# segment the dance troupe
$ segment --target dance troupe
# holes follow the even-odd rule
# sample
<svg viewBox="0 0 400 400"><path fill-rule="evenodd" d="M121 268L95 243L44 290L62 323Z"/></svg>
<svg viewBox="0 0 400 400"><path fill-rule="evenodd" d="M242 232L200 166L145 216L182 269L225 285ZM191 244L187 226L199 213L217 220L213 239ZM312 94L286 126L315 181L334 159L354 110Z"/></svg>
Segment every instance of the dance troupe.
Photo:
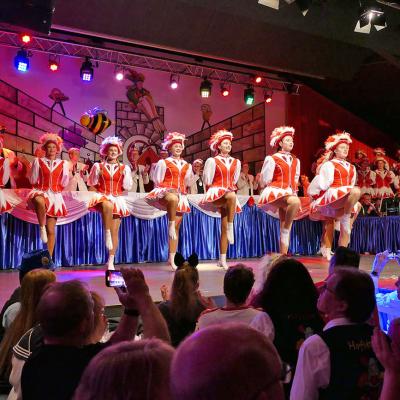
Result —
<svg viewBox="0 0 400 400"><path fill-rule="evenodd" d="M308 194L312 199L309 215L310 219L323 221L324 229L322 240L323 254L329 257L332 244L332 229L335 219L340 225L339 245L347 246L350 240L352 216L356 215L355 207L360 196L360 189L355 186L357 175L355 167L346 160L352 140L347 132L339 132L329 137L325 142L325 152L319 161L316 175L308 187ZM294 127L278 127L272 132L270 140L271 147L277 148L277 152L266 157L261 172L261 183L263 187L257 206L278 216L280 221L280 252L285 255L288 251L291 228L294 220L301 215L301 204L297 191L300 174L300 160L292 154L294 143ZM114 270L114 259L118 244L118 235L121 219L130 215L126 200L126 192L132 187L132 173L130 167L121 163L118 158L123 154L122 143L118 137L106 137L100 147L101 161L92 165L86 184L93 189L87 205L89 210L101 212L104 227L105 245L109 253L106 268ZM203 180L206 192L199 206L205 210L219 212L221 217L220 257L218 265L226 270L228 244L234 244L234 215L242 211L236 195L237 185L241 169L241 161L231 157L233 134L225 129L212 134L209 145L215 156L207 159L204 165ZM28 196L27 207L35 211L39 225L41 241L47 245L50 255L53 254L55 242L55 226L58 218L66 216L68 211L63 198L63 192L68 184L70 173L69 162L58 158L64 142L57 134L47 133L39 139L45 156L34 159L30 174L30 181L33 187ZM152 174L154 189L144 197L148 204L167 213L169 224L168 228L169 244L169 263L175 271L174 258L178 244L179 230L183 214L191 212L186 190L192 184L193 178L192 166L180 157L184 149L185 135L174 132L167 135L163 142L163 148L169 152L169 157L158 161ZM5 186L10 176L10 164L3 151L0 157L0 188ZM10 212L17 201L8 192L0 189L0 212ZM4 147L0 140L0 151Z"/></svg>

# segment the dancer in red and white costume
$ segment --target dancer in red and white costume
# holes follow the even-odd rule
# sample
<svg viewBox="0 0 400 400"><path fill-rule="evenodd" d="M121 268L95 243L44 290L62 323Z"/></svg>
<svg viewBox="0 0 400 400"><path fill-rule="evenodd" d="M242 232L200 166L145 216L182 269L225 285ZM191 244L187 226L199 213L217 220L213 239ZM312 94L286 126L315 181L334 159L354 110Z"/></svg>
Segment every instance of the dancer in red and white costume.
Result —
<svg viewBox="0 0 400 400"><path fill-rule="evenodd" d="M339 132L329 137L325 142L325 147L328 153L330 159L322 164L318 173L310 184L309 193L315 199L311 206L310 218L323 220L327 218L336 218L340 223L340 229L339 246L347 246L350 240L351 228L351 215L360 196L360 189L355 187L356 177L356 170L353 164L346 161L349 151L349 147L352 141L348 132Z"/></svg>
<svg viewBox="0 0 400 400"><path fill-rule="evenodd" d="M290 232L294 219L300 208L300 200L297 195L297 190L300 174L300 162L291 152L293 148L294 144L293 136L295 131L293 127L284 126L274 129L271 135L270 142L271 147L279 146L279 151L271 156L266 156L261 173L261 178L262 182L265 187L261 194L258 206L267 211L279 211L280 227L280 253L287 254L290 237Z"/></svg>
<svg viewBox="0 0 400 400"><path fill-rule="evenodd" d="M101 212L105 231L105 245L109 252L109 257L106 265L107 269L114 269L114 260L116 251L118 247L118 233L122 217L130 215L123 192L129 190L132 185L132 176L130 167L120 163L118 158L123 153L121 140L117 137L107 137L103 141L100 147L100 155L104 157L104 161L95 163L91 169L88 180L88 186L94 187L96 190L89 204L89 208L96 210Z"/></svg>
<svg viewBox="0 0 400 400"><path fill-rule="evenodd" d="M371 194L373 197L374 193L374 186L376 179L376 173L370 169L370 160L366 157L359 161L359 168L357 172L357 185L360 189L361 195L365 193Z"/></svg>
<svg viewBox="0 0 400 400"><path fill-rule="evenodd" d="M395 180L395 174L389 170L389 165L385 158L379 156L374 160L375 172L376 176L375 181L373 196L376 198L389 198L394 197L394 194L391 185Z"/></svg>
<svg viewBox="0 0 400 400"><path fill-rule="evenodd" d="M6 212L10 212L15 204L14 203L7 193L2 190L8 182L10 178L10 159L5 157L3 150L3 137L0 136L0 214Z"/></svg>
<svg viewBox="0 0 400 400"><path fill-rule="evenodd" d="M168 232L169 236L169 263L174 271L177 269L174 260L178 243L179 231L180 224L182 220L182 214L190 212L190 208L186 194L192 180L192 166L180 157L184 149L185 135L177 132L168 133L163 143L163 148L169 151L171 156L158 161L153 172L152 177L155 187L146 197L147 203L161 210L167 211L169 226Z"/></svg>
<svg viewBox="0 0 400 400"><path fill-rule="evenodd" d="M63 197L62 192L69 182L69 163L56 157L62 151L63 140L56 134L52 133L48 133L41 136L40 141L41 147L45 152L45 156L41 158L35 158L32 165L30 179L30 183L34 186L28 197L28 207L34 209L38 219L40 230L40 236L43 243L47 243L48 250L52 257L55 244L55 227L58 217L64 217L68 214Z"/></svg>
<svg viewBox="0 0 400 400"><path fill-rule="evenodd" d="M221 215L220 261L218 265L223 268L227 269L226 255L228 246L228 242L234 245L234 233L233 224L235 212L241 212L241 208L237 200L235 191L237 190L236 184L239 178L241 169L241 164L239 160L230 156L232 146L233 134L225 130L220 130L212 135L209 142L211 150L220 154L212 158L208 158L205 164L203 174L203 181L207 190L205 197L201 204L203 208L214 211L219 211Z"/></svg>

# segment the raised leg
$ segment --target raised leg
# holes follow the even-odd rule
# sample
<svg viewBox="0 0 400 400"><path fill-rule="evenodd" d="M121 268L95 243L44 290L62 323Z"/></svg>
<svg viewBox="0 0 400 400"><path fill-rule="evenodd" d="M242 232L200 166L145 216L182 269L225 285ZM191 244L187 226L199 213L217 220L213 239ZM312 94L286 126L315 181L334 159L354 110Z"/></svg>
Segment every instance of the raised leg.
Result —
<svg viewBox="0 0 400 400"><path fill-rule="evenodd" d="M114 246L113 243L111 231L113 222L113 204L109 201L105 201L101 203L100 204L100 209L102 216L105 234L105 241L106 247L110 252L112 251Z"/></svg>
<svg viewBox="0 0 400 400"><path fill-rule="evenodd" d="M358 201L360 197L360 190L357 186L351 189L351 190L345 201L343 209L345 213L339 219L340 223L340 227L339 246L347 247L350 241L351 229L351 213L355 205Z"/></svg>

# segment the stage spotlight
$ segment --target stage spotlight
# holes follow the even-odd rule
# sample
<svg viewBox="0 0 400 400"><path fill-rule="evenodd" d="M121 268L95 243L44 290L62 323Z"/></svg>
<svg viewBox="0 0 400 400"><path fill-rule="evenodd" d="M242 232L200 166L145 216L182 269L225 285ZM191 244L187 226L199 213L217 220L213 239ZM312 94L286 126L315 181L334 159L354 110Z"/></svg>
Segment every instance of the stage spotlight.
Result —
<svg viewBox="0 0 400 400"><path fill-rule="evenodd" d="M265 91L264 94L264 102L268 104L272 102L272 99L273 91Z"/></svg>
<svg viewBox="0 0 400 400"><path fill-rule="evenodd" d="M124 68L117 65L116 67L115 65L114 75L115 73L115 79L118 81L122 81L124 78Z"/></svg>
<svg viewBox="0 0 400 400"><path fill-rule="evenodd" d="M29 57L30 55L26 50L22 49L17 52L17 54L14 59L14 65L17 70L21 72L27 72L29 69Z"/></svg>
<svg viewBox="0 0 400 400"><path fill-rule="evenodd" d="M296 4L304 16L308 13L309 8L312 2L312 0L286 0L284 1L288 4L296 3ZM280 4L279 0L258 0L258 3L265 6L278 10Z"/></svg>
<svg viewBox="0 0 400 400"><path fill-rule="evenodd" d="M22 43L26 44L30 43L32 38L29 34L24 33L20 35L20 40L21 38Z"/></svg>
<svg viewBox="0 0 400 400"><path fill-rule="evenodd" d="M86 57L85 61L83 62L81 67L80 70L80 76L82 80L88 82L92 81L94 75L94 71L93 66L89 58L90 57Z"/></svg>
<svg viewBox="0 0 400 400"><path fill-rule="evenodd" d="M369 6L365 6L360 8L359 19L354 30L355 32L359 33L370 34L372 26L378 31L383 29L387 27L385 14L381 6L375 5L371 5Z"/></svg>
<svg viewBox="0 0 400 400"><path fill-rule="evenodd" d="M223 97L225 97L229 96L230 92L230 88L227 84L221 83L221 93Z"/></svg>
<svg viewBox="0 0 400 400"><path fill-rule="evenodd" d="M261 83L262 79L262 77L258 75L254 77L256 78L254 79L256 83Z"/></svg>
<svg viewBox="0 0 400 400"><path fill-rule="evenodd" d="M254 101L254 89L251 85L247 85L249 86L244 90L244 100L247 106L248 105L253 105Z"/></svg>
<svg viewBox="0 0 400 400"><path fill-rule="evenodd" d="M170 79L170 88L174 90L178 88L179 82L179 76L175 74L171 74Z"/></svg>
<svg viewBox="0 0 400 400"><path fill-rule="evenodd" d="M206 78L208 77L204 77L204 79L201 83L200 88L200 93L202 98L207 98L211 96L212 83Z"/></svg>
<svg viewBox="0 0 400 400"><path fill-rule="evenodd" d="M56 72L58 70L59 66L59 58L56 56L51 56L50 54L49 59L49 68L52 72Z"/></svg>

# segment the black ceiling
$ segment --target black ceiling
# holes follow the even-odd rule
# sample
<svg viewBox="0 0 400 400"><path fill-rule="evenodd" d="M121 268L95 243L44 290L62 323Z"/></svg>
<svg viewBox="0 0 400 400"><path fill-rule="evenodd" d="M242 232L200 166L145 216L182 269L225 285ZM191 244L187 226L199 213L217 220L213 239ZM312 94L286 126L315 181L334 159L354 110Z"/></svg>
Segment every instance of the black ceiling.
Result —
<svg viewBox="0 0 400 400"><path fill-rule="evenodd" d="M400 120L400 11L384 6L387 18L388 28L378 32L374 30L368 35L353 32L358 18L359 0L315 0L304 18L295 4L289 5L283 0L279 11L261 5L255 0L57 0L53 23L54 32L66 31L85 32L95 36L123 38L134 43L201 56L262 68L306 83L323 94L366 119L392 136L400 143L398 128Z"/></svg>

